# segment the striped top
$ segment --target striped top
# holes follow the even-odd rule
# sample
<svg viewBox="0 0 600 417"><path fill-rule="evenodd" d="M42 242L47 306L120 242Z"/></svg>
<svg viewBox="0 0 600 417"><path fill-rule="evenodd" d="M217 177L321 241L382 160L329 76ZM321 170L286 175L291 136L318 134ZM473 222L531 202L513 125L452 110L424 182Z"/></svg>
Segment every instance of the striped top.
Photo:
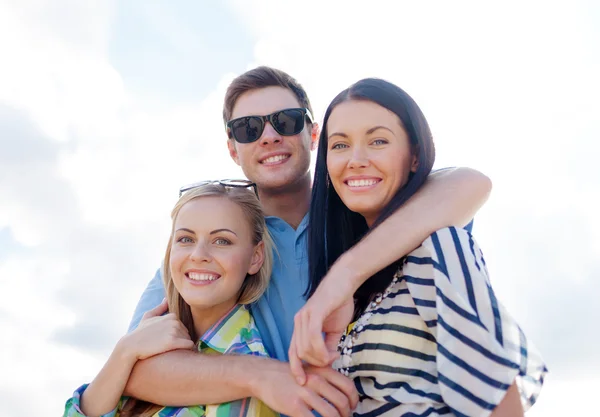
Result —
<svg viewBox="0 0 600 417"><path fill-rule="evenodd" d="M236 305L205 333L198 342L198 350L203 354L226 354L267 356L259 333L252 317L247 308L242 305ZM276 417L280 415L269 408L259 400L254 397L215 405L201 405L186 407L164 407L156 412L152 417ZM80 399L87 386L87 384L76 390L72 398L67 401L63 417L85 417L80 408ZM100 417L118 417L128 401L129 397L122 397L116 408L110 412Z"/></svg>
<svg viewBox="0 0 600 417"><path fill-rule="evenodd" d="M488 416L500 402L513 382L517 383L525 411L537 400L547 370L539 354L494 295L481 251L469 233L463 229L447 228L435 232L418 248L408 255L385 292L377 295L339 344L341 356L334 364L334 368L354 379L361 400L354 412L354 416Z"/></svg>

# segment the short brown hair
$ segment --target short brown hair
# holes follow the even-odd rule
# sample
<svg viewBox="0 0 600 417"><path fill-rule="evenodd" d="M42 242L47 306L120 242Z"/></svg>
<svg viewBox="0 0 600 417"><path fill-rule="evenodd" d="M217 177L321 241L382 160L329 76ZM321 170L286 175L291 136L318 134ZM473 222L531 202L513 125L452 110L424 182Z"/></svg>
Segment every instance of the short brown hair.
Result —
<svg viewBox="0 0 600 417"><path fill-rule="evenodd" d="M246 92L251 90L275 86L283 87L292 91L298 100L301 107L307 108L313 113L311 105L306 92L300 83L288 74L283 71L273 68L265 66L260 66L242 74L233 80L229 86L226 92L223 109L223 119L226 124L231 118L232 112L236 102L240 96Z"/></svg>

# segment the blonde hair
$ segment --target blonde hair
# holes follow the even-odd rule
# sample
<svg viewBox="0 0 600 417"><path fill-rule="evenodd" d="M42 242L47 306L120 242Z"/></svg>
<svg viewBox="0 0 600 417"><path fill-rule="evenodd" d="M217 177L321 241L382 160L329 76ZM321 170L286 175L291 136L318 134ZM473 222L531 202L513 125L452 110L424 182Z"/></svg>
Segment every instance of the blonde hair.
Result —
<svg viewBox="0 0 600 417"><path fill-rule="evenodd" d="M250 304L258 300L268 287L273 263L273 242L266 225L262 208L258 199L251 189L236 187L228 187L217 184L207 184L192 189L181 196L171 212L172 226L163 264L163 279L169 310L182 322L189 332L191 339L195 341L201 336L196 334L190 307L179 293L174 284L169 266L176 219L183 206L193 200L205 197L219 197L226 198L241 208L252 230L252 242L255 246L262 241L264 245L264 260L262 266L256 274L245 277L237 304ZM131 398L121 412L121 417L151 417L163 407Z"/></svg>
<svg viewBox="0 0 600 417"><path fill-rule="evenodd" d="M195 333L190 307L180 295L174 284L169 266L175 223L177 217L182 207L189 202L196 199L206 197L219 197L226 198L241 208L252 230L252 242L255 246L262 241L264 245L264 260L262 266L256 274L247 276L243 283L239 298L236 303L243 304L251 304L260 298L268 286L273 264L273 244L265 222L263 210L258 199L249 188L228 187L217 184L207 184L190 190L182 196L176 204L171 213L172 223L172 228L163 263L163 281L170 312L175 314L178 319L186 326L193 341L201 337Z"/></svg>

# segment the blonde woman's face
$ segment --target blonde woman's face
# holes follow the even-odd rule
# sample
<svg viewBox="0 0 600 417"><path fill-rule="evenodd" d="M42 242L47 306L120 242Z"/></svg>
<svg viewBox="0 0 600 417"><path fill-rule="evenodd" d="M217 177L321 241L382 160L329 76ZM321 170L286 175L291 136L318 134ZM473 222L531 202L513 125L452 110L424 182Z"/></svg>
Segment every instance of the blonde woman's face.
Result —
<svg viewBox="0 0 600 417"><path fill-rule="evenodd" d="M171 253L169 267L174 284L183 299L193 310L202 310L219 317L227 312L237 302L246 274L256 274L262 265L262 245L254 245L252 241L252 230L241 208L236 204L224 197L214 196L194 199L183 206L175 219Z"/></svg>

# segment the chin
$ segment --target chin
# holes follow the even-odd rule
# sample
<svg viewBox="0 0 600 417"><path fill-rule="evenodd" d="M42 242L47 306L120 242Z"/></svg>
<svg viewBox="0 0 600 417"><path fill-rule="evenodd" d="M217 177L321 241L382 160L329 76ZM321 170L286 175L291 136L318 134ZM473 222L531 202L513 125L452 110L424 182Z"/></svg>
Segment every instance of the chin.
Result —
<svg viewBox="0 0 600 417"><path fill-rule="evenodd" d="M360 204L353 205L347 205L348 209L353 212L358 214L365 218L368 224L370 221L374 221L379 215L381 213L382 207L374 205L368 204L370 205Z"/></svg>
<svg viewBox="0 0 600 417"><path fill-rule="evenodd" d="M204 297L200 297L188 294L180 294L183 299L187 305L188 304L191 307L200 309L209 307L213 306L210 300L204 299Z"/></svg>
<svg viewBox="0 0 600 417"><path fill-rule="evenodd" d="M363 215L375 212L379 212L380 208L378 204L373 204L372 200L368 200L367 198L362 198L358 199L348 199L351 201L346 202L342 200L348 209L359 214Z"/></svg>
<svg viewBox="0 0 600 417"><path fill-rule="evenodd" d="M381 210L377 210L375 207L367 206L355 206L353 207L348 207L350 210L366 218L367 218L378 217L372 213L379 213L380 211Z"/></svg>

